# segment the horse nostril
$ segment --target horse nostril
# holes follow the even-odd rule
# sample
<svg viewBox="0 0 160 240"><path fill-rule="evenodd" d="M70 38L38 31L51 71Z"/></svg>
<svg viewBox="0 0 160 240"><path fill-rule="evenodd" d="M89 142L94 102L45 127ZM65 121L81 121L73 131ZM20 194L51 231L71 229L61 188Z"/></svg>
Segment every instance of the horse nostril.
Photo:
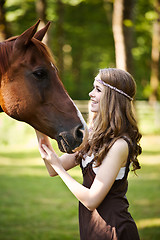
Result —
<svg viewBox="0 0 160 240"><path fill-rule="evenodd" d="M84 129L83 125L79 125L79 126L75 128L75 137L77 140L81 140L82 142L84 135Z"/></svg>

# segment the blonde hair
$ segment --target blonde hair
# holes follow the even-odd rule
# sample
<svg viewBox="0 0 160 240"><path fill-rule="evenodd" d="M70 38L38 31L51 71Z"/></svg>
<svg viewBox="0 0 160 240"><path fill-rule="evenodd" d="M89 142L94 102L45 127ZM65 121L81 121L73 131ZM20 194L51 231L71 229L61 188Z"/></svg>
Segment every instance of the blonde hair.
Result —
<svg viewBox="0 0 160 240"><path fill-rule="evenodd" d="M79 152L77 156L77 160L79 161L87 155L85 154L91 155L93 152L96 165L98 166L101 164L105 156L116 140L120 138L125 138L129 144L130 154L130 160L133 164L133 170L139 169L140 167L137 157L141 152L141 148L139 142L141 138L141 134L139 132L136 120L133 111L133 102L131 101L124 95L119 92L115 91L109 87L104 87L104 91L102 92L102 96L100 100L100 107L98 112L92 116L91 123L91 130L88 141L85 147ZM132 76L127 72L119 69L113 68L108 68L104 69L99 69L99 76L102 81L124 92L132 98L134 98L136 91L136 84Z"/></svg>

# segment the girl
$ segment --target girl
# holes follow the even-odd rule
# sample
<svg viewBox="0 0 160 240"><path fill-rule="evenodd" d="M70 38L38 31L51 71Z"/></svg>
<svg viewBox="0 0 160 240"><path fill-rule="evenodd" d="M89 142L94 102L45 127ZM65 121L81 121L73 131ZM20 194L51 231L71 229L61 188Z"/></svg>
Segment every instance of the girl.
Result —
<svg viewBox="0 0 160 240"><path fill-rule="evenodd" d="M37 132L40 153L45 162L47 168L51 176L59 175L71 191L79 201L79 212L80 240L139 240L139 237L136 225L128 210L129 205L126 196L128 184L127 179L128 174L131 164L134 171L140 167L137 157L142 152L139 143L141 137L137 125L132 109L132 104L136 89L135 81L130 74L120 69L109 68L107 69L101 69L95 79L93 89L89 94L91 100L90 111L93 113L90 121L89 135L88 140L84 147L78 153L70 154L65 154L59 158L55 153L47 137L39 132ZM83 175L83 185L74 180L66 171L78 164L80 164Z"/></svg>

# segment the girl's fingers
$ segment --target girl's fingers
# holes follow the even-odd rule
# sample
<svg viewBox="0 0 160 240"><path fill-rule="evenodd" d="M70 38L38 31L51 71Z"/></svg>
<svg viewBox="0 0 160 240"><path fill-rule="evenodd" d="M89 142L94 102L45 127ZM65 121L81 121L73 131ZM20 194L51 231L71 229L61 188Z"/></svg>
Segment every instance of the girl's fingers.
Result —
<svg viewBox="0 0 160 240"><path fill-rule="evenodd" d="M53 151L52 151L48 148L49 147L44 144L42 144L42 146L45 152L49 155L53 154Z"/></svg>
<svg viewBox="0 0 160 240"><path fill-rule="evenodd" d="M51 154L54 154L55 153L51 145L47 136L40 132L36 130L37 137L38 139L38 143L39 151L41 155L42 158L47 160L48 158L48 161L51 157Z"/></svg>
<svg viewBox="0 0 160 240"><path fill-rule="evenodd" d="M42 158L45 159L47 156L46 152L42 149L44 148L42 148L39 150Z"/></svg>
<svg viewBox="0 0 160 240"><path fill-rule="evenodd" d="M46 158L47 154L43 147L42 146L42 140L40 140L39 143L39 151L41 155L41 156L43 159Z"/></svg>
<svg viewBox="0 0 160 240"><path fill-rule="evenodd" d="M42 144L42 147L45 153L44 158L43 159L49 163L51 166L52 164L52 167L56 165L60 165L61 163L60 164L60 159L58 157L55 152L51 151L45 144Z"/></svg>

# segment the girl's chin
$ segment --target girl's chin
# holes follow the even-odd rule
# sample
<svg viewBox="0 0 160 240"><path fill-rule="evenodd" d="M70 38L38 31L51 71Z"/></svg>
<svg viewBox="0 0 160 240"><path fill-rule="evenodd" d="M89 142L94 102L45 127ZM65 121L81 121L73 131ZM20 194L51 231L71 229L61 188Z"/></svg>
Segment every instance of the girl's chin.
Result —
<svg viewBox="0 0 160 240"><path fill-rule="evenodd" d="M90 110L91 112L96 113L98 111L96 109L92 108L90 108Z"/></svg>
<svg viewBox="0 0 160 240"><path fill-rule="evenodd" d="M89 108L91 112L96 113L94 112L98 112L98 108L97 104L91 103L90 106L90 108Z"/></svg>

